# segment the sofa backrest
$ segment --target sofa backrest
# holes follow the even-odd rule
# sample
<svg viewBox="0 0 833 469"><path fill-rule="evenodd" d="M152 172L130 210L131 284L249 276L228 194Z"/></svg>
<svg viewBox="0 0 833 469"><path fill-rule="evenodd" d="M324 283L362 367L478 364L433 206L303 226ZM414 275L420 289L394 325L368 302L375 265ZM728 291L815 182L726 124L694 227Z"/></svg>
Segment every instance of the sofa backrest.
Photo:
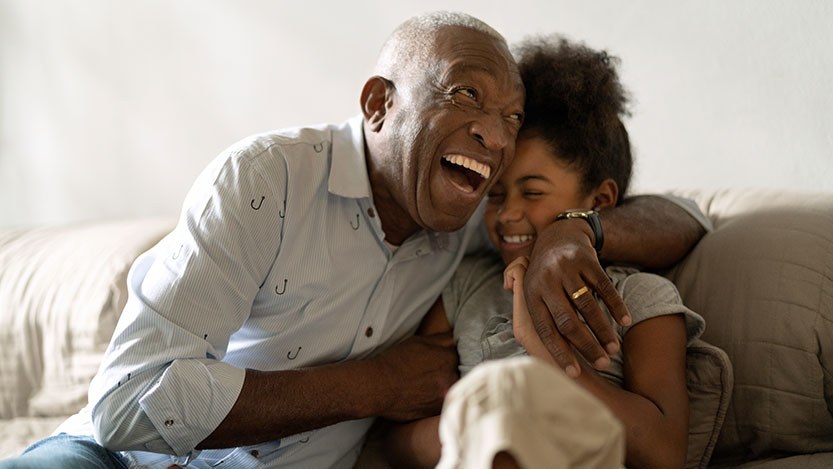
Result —
<svg viewBox="0 0 833 469"><path fill-rule="evenodd" d="M780 453L804 453L833 451L833 282L833 194L764 189L733 189L733 190L674 192L696 201L715 227L682 262L667 274L677 284L685 304L703 316L707 323L703 339L725 350L733 364L734 386L731 401L712 461L750 460Z"/></svg>
<svg viewBox="0 0 833 469"><path fill-rule="evenodd" d="M76 412L86 403L89 383L97 370L126 300L126 275L135 258L162 238L175 225L173 220L150 219L100 223L87 223L41 228L0 230L0 370L0 419L28 416L65 416Z"/></svg>

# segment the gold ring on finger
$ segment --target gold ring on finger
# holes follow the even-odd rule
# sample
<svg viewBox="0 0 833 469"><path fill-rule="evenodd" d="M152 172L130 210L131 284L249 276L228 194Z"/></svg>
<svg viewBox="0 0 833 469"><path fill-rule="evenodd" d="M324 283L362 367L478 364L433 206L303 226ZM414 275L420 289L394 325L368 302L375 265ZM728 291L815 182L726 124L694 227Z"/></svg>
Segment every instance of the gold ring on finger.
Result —
<svg viewBox="0 0 833 469"><path fill-rule="evenodd" d="M572 300L576 300L584 294L588 292L589 290L587 286L585 285L570 295L572 299Z"/></svg>

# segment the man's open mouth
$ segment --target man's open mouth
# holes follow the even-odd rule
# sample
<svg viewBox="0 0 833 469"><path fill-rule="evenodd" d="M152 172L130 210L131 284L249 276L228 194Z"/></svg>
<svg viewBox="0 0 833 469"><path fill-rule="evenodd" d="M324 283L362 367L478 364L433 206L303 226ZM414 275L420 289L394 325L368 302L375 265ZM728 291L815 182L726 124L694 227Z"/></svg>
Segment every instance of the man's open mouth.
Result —
<svg viewBox="0 0 833 469"><path fill-rule="evenodd" d="M453 184L458 187L461 191L469 193L476 192L489 177L491 173L491 169L488 165L478 162L472 158L462 155L453 154L443 156L441 163Z"/></svg>

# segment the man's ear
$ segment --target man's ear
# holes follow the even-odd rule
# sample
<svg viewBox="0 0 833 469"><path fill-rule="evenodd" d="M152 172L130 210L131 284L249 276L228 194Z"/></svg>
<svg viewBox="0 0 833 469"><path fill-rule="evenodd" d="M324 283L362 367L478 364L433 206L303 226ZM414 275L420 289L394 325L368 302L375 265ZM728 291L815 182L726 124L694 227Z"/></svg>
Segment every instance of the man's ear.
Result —
<svg viewBox="0 0 833 469"><path fill-rule="evenodd" d="M616 205L618 198L618 186L612 178L607 178L599 184L593 192L593 207L596 209L610 208Z"/></svg>
<svg viewBox="0 0 833 469"><path fill-rule="evenodd" d="M362 91L360 103L363 115L368 127L367 128L373 132L377 132L381 130L388 110L393 104L393 96L395 89L392 82L380 76L372 76L365 84Z"/></svg>

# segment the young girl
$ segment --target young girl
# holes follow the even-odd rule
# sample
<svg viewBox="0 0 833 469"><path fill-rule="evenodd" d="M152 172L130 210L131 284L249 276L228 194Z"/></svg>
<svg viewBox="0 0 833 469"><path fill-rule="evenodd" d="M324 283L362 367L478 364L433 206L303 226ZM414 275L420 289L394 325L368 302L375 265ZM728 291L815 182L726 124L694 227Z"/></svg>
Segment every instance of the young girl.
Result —
<svg viewBox="0 0 833 469"><path fill-rule="evenodd" d="M627 101L614 67L615 58L560 38L528 40L519 47L518 59L527 92L526 119L517 142L515 159L489 193L484 219L490 238L503 262L489 256L466 258L421 327L424 334L454 330L462 375L484 360L528 354L557 366L537 335L527 311L523 293L523 274L538 233L569 209L602 210L616 205L625 195L631 174L632 160L627 132L621 120ZM610 357L610 366L600 371L585 363L576 381L605 404L624 425L627 467L683 467L685 460L688 430L688 401L685 377L686 344L701 334L705 326L702 318L685 307L671 281L626 267L608 266L606 271L630 311L633 321L627 328L611 322L623 347ZM394 463L435 465L440 455L437 428L439 417L409 423L394 430L388 442ZM568 292L576 302L593 293L577 287L577 292Z"/></svg>

